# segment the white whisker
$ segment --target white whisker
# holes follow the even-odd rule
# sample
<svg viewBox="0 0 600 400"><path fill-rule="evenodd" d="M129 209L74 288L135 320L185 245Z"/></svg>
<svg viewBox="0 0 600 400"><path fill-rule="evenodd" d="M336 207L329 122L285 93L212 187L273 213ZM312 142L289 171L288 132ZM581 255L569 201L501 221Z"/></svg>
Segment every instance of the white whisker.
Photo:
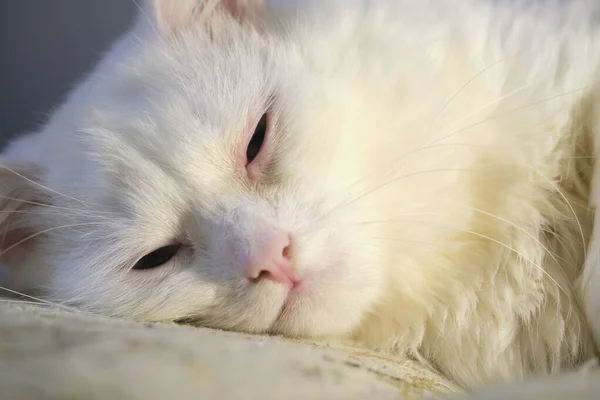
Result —
<svg viewBox="0 0 600 400"><path fill-rule="evenodd" d="M68 211L72 213L76 212L87 215L92 214L98 214L115 215L111 212L100 211L89 209L79 209L48 204L35 201L27 200L6 196L0 195L0 199L3 199L17 202L30 205L33 205L45 208Z"/></svg>
<svg viewBox="0 0 600 400"><path fill-rule="evenodd" d="M450 133L435 140L433 143L437 143L443 140L451 137L471 129L475 127L486 123L529 108L563 97L581 92L594 87L595 84L591 84L579 88L562 93L558 95L549 97L532 103L493 115L480 121L474 123L468 126L461 128Z"/></svg>
<svg viewBox="0 0 600 400"><path fill-rule="evenodd" d="M89 207L86 203L81 200L67 195L59 192L41 184L15 171L4 165L0 164L0 168L2 168L10 172L19 177L36 186L47 191L62 197L72 200L81 204L85 207Z"/></svg>
<svg viewBox="0 0 600 400"><path fill-rule="evenodd" d="M2 256L11 250L28 241L36 237L55 230L62 229L70 228L79 226L102 225L96 222L91 222L87 223L81 223L65 225L57 226L42 230L31 235L21 240L1 251L0 252L0 257Z"/></svg>
<svg viewBox="0 0 600 400"><path fill-rule="evenodd" d="M453 231L467 233L493 242L516 254L524 260L534 266L549 279L570 299L570 293L565 290L543 267L533 260L532 260L520 251L505 243L499 240L478 232L468 229L451 227L429 221L420 220L390 219L389 220L369 221L363 223L414 223L425 224L444 229L455 230Z"/></svg>
<svg viewBox="0 0 600 400"><path fill-rule="evenodd" d="M1 286L0 287L0 291L5 291L12 294L33 300L36 302L55 307L60 308L66 311L72 312L79 313L80 311L74 308L70 307L57 303L52 302L17 291ZM14 300L15 302L19 302L19 300ZM11 300L10 298L6 300ZM1 300L4 301L4 299Z"/></svg>

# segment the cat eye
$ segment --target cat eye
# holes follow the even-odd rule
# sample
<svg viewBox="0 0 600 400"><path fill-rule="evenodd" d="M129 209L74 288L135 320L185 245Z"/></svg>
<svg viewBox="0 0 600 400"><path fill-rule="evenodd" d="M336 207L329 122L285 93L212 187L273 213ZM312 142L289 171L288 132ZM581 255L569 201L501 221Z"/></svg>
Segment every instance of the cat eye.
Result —
<svg viewBox="0 0 600 400"><path fill-rule="evenodd" d="M250 164L258 155L264 143L268 127L268 115L266 112L261 118L256 126L252 137L249 143L246 151L247 163Z"/></svg>
<svg viewBox="0 0 600 400"><path fill-rule="evenodd" d="M137 261L133 268L139 270L150 269L158 267L166 263L172 259L178 252L181 246L182 245L176 244L162 247L146 255Z"/></svg>

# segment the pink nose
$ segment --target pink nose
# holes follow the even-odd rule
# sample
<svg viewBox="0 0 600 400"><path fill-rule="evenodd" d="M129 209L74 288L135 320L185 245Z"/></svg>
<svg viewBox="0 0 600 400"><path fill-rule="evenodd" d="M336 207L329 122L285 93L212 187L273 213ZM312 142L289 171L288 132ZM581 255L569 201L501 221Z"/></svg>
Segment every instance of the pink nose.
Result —
<svg viewBox="0 0 600 400"><path fill-rule="evenodd" d="M245 267L245 276L252 281L259 281L265 279L275 282L282 283L291 287L295 284L292 263L289 257L289 250L291 243L290 236L285 233L277 233L272 236L261 245L255 257L249 261Z"/></svg>

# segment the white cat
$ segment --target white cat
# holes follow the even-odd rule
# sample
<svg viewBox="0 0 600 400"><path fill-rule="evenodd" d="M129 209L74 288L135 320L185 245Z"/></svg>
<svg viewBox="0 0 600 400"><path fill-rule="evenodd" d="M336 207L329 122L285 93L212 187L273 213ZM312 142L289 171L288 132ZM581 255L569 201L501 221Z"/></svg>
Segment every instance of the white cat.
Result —
<svg viewBox="0 0 600 400"><path fill-rule="evenodd" d="M600 333L600 237L594 238L593 208L600 200L600 184L593 184L598 143L600 37L597 2L445 0L302 1L289 8L270 7L258 1L155 0L144 3L140 19L40 130L14 142L2 153L0 170L2 261L10 278L2 284L13 290L40 293L47 299L85 311L149 321L181 321L227 329L339 340L419 360L465 387L556 372L594 357L593 328Z"/></svg>

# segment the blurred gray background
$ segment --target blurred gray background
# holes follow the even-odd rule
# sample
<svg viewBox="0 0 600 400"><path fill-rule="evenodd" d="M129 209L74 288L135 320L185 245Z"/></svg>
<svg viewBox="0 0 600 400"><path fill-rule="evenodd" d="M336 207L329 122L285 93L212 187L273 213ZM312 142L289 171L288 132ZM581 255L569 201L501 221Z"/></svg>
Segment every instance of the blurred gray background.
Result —
<svg viewBox="0 0 600 400"><path fill-rule="evenodd" d="M133 0L0 0L0 87L2 95L0 101L0 148L4 145L9 137L34 129L44 122L49 111L58 104L83 75L91 69L111 44L131 23L136 12L136 6Z"/></svg>

